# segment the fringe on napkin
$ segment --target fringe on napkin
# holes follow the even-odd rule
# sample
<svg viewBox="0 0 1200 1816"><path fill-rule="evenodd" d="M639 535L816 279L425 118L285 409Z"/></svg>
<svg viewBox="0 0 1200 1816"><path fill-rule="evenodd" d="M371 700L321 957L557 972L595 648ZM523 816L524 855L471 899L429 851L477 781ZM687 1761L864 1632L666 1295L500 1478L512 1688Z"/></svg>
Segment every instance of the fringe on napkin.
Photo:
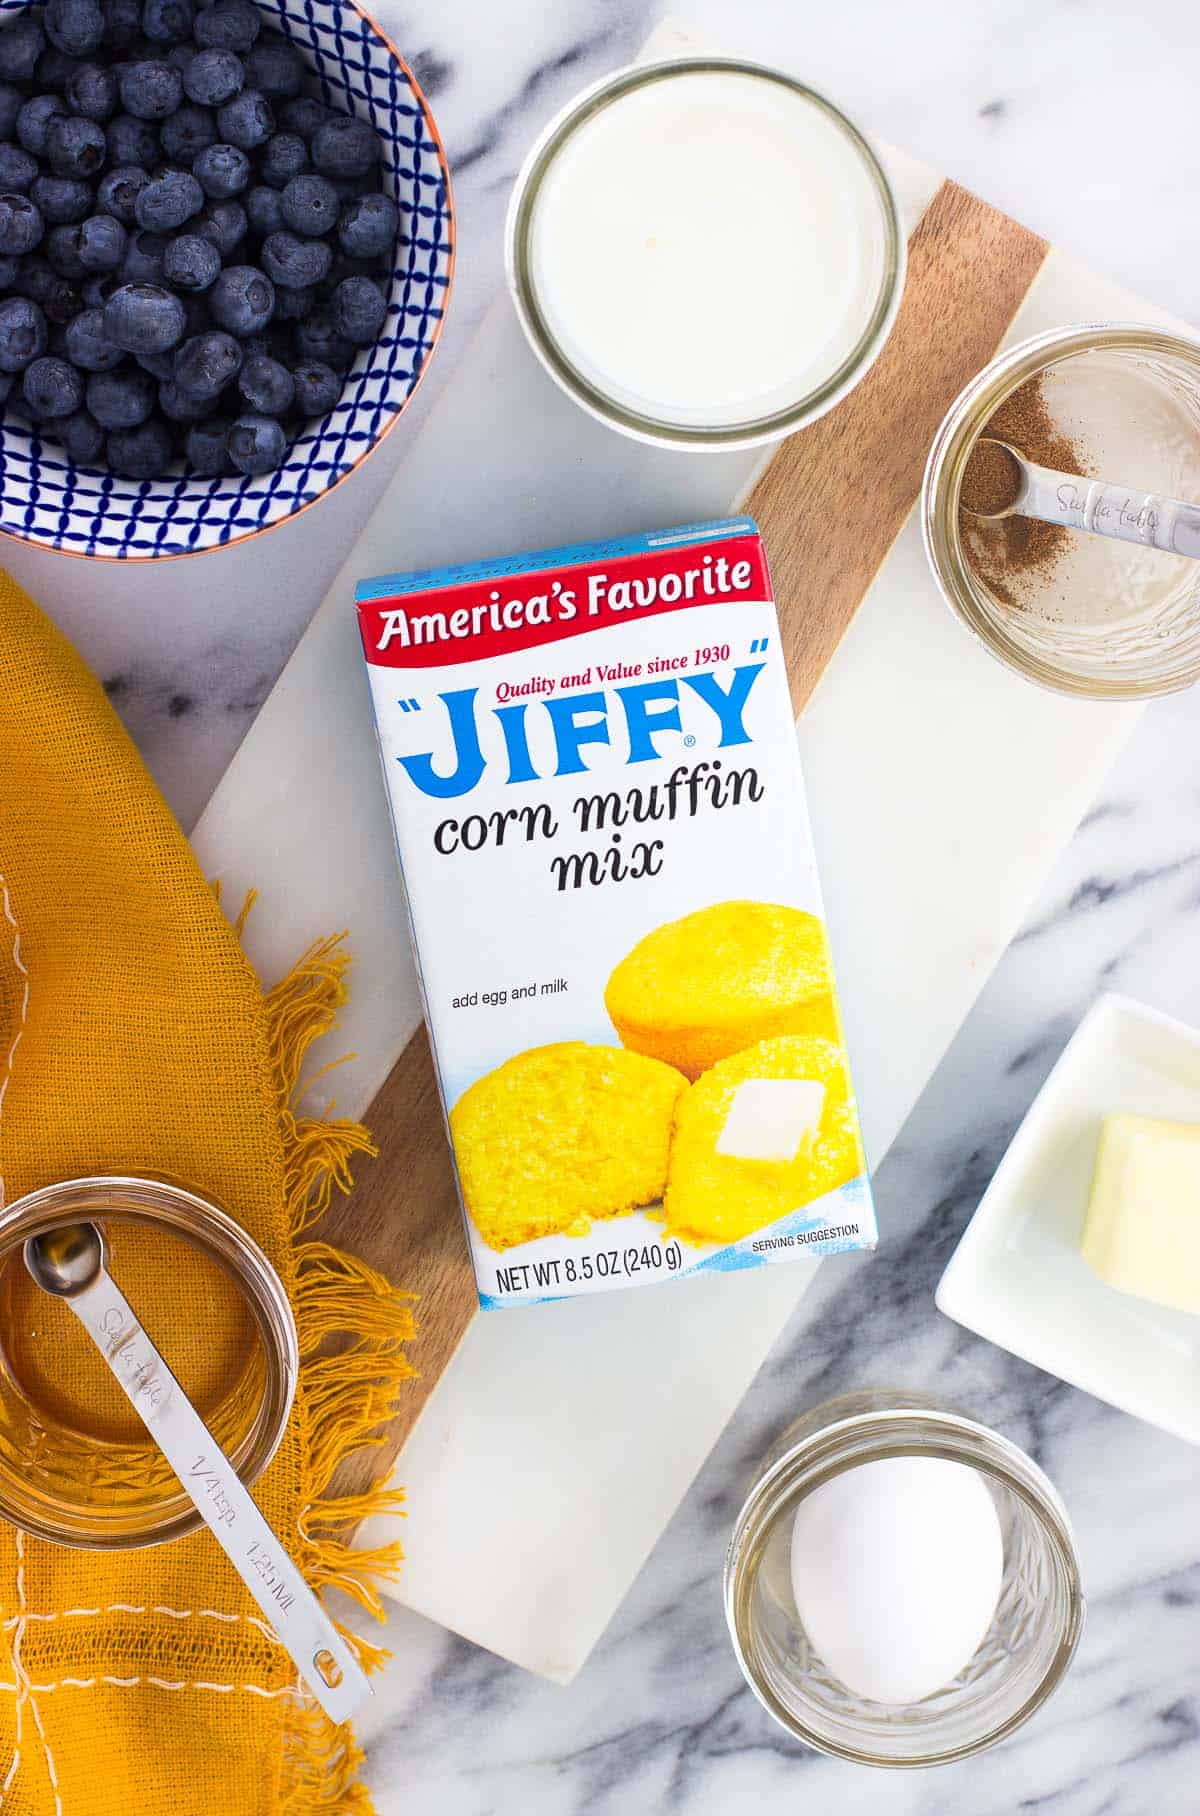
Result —
<svg viewBox="0 0 1200 1816"><path fill-rule="evenodd" d="M339 934L315 943L265 998L271 1070L280 1112L293 1269L291 1292L299 1336L300 1360L296 1405L308 1486L297 1561L312 1589L337 1588L381 1622L386 1618L377 1584L395 1577L403 1555L398 1541L370 1549L354 1549L350 1539L360 1520L401 1509L404 1492L380 1486L364 1493L338 1494L335 1478L342 1462L354 1452L380 1442L379 1428L394 1415L403 1383L415 1374L403 1347L414 1337L413 1296L395 1288L379 1271L312 1235L337 1191L350 1191L352 1158L377 1153L367 1129L355 1121L304 1116L297 1105L321 1072L301 1081L304 1062L312 1043L330 1030L346 995L344 977L350 958ZM335 1725L314 1705L298 1709L284 1759L285 1783L280 1808L288 1816L369 1816L372 1801L357 1775L363 1756L348 1725ZM388 1657L386 1650L336 1623L368 1672L378 1669ZM255 896L251 892L235 924L240 938Z"/></svg>

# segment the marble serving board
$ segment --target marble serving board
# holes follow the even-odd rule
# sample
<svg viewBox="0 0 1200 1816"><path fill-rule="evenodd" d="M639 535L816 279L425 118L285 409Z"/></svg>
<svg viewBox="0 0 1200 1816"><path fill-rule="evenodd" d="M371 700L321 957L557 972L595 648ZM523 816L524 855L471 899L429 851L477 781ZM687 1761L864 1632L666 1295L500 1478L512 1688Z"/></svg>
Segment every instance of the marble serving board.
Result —
<svg viewBox="0 0 1200 1816"><path fill-rule="evenodd" d="M232 894L256 885L266 897L247 927L247 948L267 982L310 940L341 925L350 930L358 984L332 1048L355 1055L323 1084L347 1114L365 1111L420 1025L420 1008L354 622L353 583L364 576L721 515L746 497L761 465L749 454L694 457L645 448L612 435L567 403L528 354L506 298L496 300L194 832L198 854ZM1137 708L1066 701L1027 686L991 660L950 618L929 577L912 513L912 478L899 533L804 712L798 729L868 1153L881 1159L1137 717ZM533 1670L566 1682L579 1668L810 1280L815 1264L799 1264L475 1318L429 1396L397 1462L411 1505L402 1533L409 1558L397 1596L415 1609ZM1099 317L1170 319L1050 250L1004 338L1010 342L1062 322ZM943 186L934 172L884 150L910 232ZM862 449L862 484L888 478L885 450Z"/></svg>

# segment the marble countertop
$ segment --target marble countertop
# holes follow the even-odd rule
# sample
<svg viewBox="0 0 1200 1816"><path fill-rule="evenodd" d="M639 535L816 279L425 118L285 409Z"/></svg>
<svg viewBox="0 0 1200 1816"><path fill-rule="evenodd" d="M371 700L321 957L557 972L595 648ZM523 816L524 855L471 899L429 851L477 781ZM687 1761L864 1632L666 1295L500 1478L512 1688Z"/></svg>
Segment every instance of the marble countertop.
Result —
<svg viewBox="0 0 1200 1816"><path fill-rule="evenodd" d="M1131 1816L1193 1809L1200 1745L1198 1451L1134 1422L974 1338L934 1312L932 1288L1015 1125L1095 991L1111 986L1200 1022L1200 965L1193 963L1200 896L1200 717L1188 696L1154 704L876 1178L883 1241L876 1257L828 1262L588 1665L567 1691L533 1679L400 1610L389 1621L395 1656L361 1729L380 1816L637 1816L666 1810L720 1816L772 1798L862 1816L997 1816L1042 1807L1075 1816ZM822 1760L790 1743L744 1690L724 1633L718 1586L724 1545L747 1476L774 1434L806 1405L850 1387L881 1382L934 1391L1025 1444L1057 1483L1075 1518L1091 1612L1076 1667L1054 1701L1000 1753L936 1773L872 1774ZM1200 139L1191 125L1200 18L1187 0L1146 0L1134 18L1113 0L863 1L818 13L792 0L681 0L673 15L749 54L784 63L841 101L861 124L951 174L1094 266L1191 321L1200 321ZM17 548L4 558L96 666L185 825L192 823L402 455L403 429L344 488L281 534L173 575L81 564ZM427 410L499 283L501 221L510 180L535 129L581 85L631 56L659 14L646 0L408 0L375 8L414 61L435 105L455 170L461 255L449 327L413 416Z"/></svg>

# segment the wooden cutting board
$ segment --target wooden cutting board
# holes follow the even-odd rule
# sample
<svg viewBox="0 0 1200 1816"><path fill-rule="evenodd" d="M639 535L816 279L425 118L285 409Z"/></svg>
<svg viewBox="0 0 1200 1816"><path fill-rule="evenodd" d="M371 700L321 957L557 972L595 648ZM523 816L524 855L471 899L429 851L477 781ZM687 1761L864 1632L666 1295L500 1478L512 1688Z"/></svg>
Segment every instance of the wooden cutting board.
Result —
<svg viewBox="0 0 1200 1816"><path fill-rule="evenodd" d="M926 454L940 421L960 389L993 356L1049 251L1044 241L949 181L939 188L911 235L905 294L891 337L868 377L832 413L780 445L741 507L755 518L766 541L796 715L805 706L919 495ZM415 1034L371 1104L366 1120L380 1148L377 1160L360 1168L354 1192L331 1211L323 1233L419 1295L418 1380L407 1385L399 1414L378 1446L348 1466L348 1484L384 1476L479 1308L425 1029Z"/></svg>

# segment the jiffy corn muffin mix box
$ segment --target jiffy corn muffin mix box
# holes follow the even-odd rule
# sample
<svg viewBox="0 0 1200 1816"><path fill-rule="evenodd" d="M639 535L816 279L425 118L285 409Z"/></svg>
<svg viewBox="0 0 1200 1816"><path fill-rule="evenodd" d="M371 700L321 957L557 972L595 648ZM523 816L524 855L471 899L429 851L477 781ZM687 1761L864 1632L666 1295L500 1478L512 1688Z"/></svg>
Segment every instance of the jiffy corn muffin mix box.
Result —
<svg viewBox="0 0 1200 1816"><path fill-rule="evenodd" d="M824 928L787 681L765 553L754 523L741 518L662 533L366 582L357 591L361 633L434 1054L482 1305L505 1306L872 1245L876 1229Z"/></svg>

